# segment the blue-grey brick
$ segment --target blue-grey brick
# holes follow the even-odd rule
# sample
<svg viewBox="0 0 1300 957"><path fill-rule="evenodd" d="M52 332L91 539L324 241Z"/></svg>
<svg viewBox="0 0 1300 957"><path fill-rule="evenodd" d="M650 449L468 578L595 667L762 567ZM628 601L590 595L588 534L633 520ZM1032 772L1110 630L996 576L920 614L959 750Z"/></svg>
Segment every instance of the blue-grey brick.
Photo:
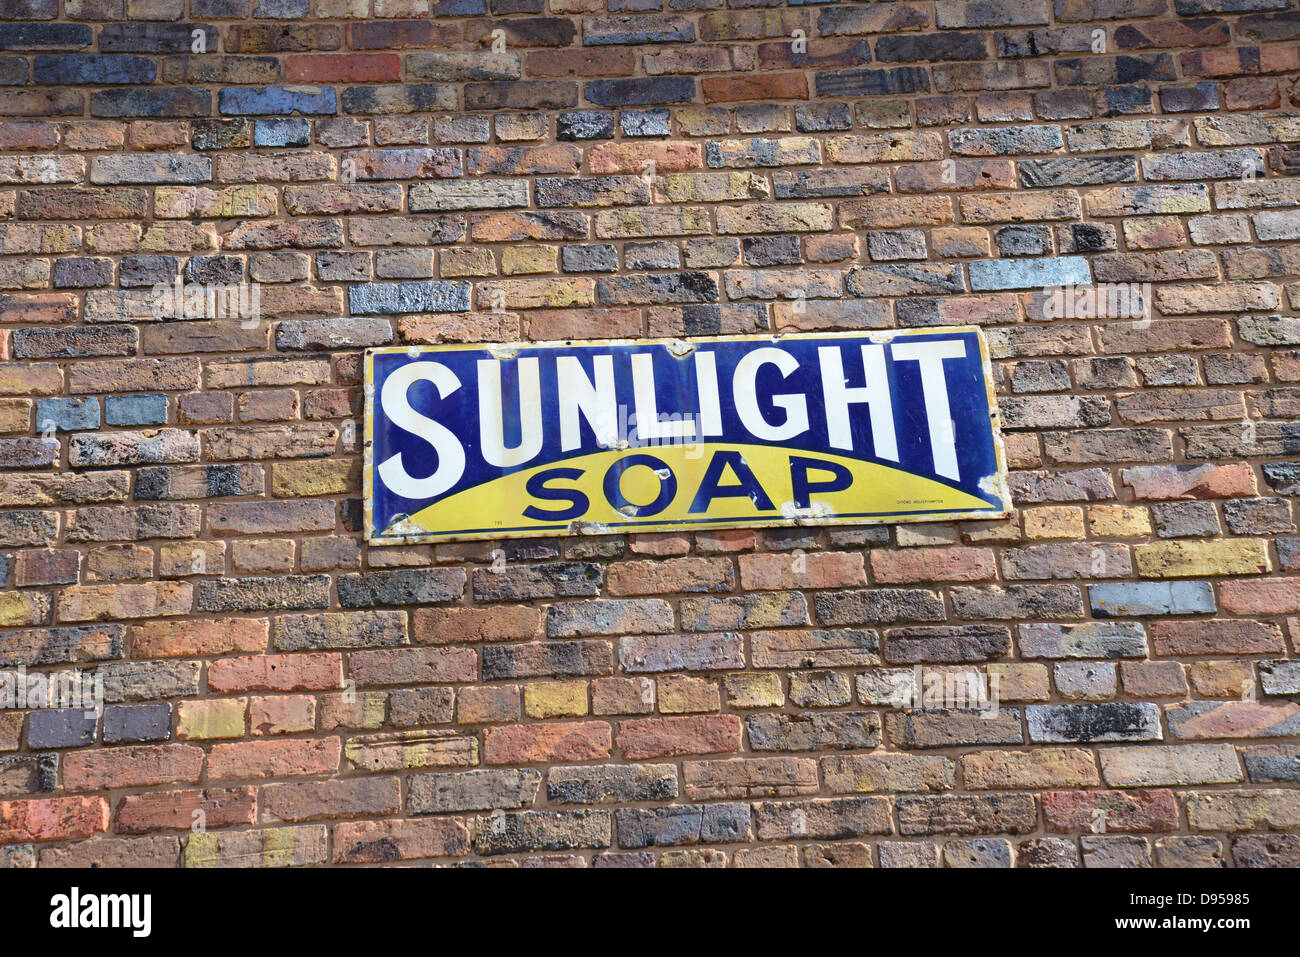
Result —
<svg viewBox="0 0 1300 957"><path fill-rule="evenodd" d="M655 43L689 43L695 41L695 28L693 23L685 17L653 14L585 18L583 25L583 44L587 46L600 45L639 45Z"/></svg>
<svg viewBox="0 0 1300 957"><path fill-rule="evenodd" d="M23 24L9 23L0 25L0 50L65 49L79 49L90 45L93 37L92 27L80 24Z"/></svg>
<svg viewBox="0 0 1300 957"><path fill-rule="evenodd" d="M255 0L252 13L253 18L282 19L301 19L307 17L310 8L308 0Z"/></svg>
<svg viewBox="0 0 1300 957"><path fill-rule="evenodd" d="M1153 703L1133 703L1105 702L1068 705L1037 705L1025 707L1030 742L1147 741L1162 739L1159 707Z"/></svg>
<svg viewBox="0 0 1300 957"><path fill-rule="evenodd" d="M218 50L219 35L217 27L202 24L178 22L109 22L100 29L98 47L101 52L140 53L191 53L193 41L193 31L202 29L207 50Z"/></svg>
<svg viewBox="0 0 1300 957"><path fill-rule="evenodd" d="M1266 695L1300 695L1300 660L1278 660L1274 661L1260 661L1259 666L1260 677L1263 690Z"/></svg>
<svg viewBox="0 0 1300 957"><path fill-rule="evenodd" d="M815 86L817 96L881 95L926 92L930 90L930 79L924 67L907 66L889 69L856 69L822 72L816 73Z"/></svg>
<svg viewBox="0 0 1300 957"><path fill-rule="evenodd" d="M585 84L584 93L589 102L603 106L634 106L679 103L691 103L695 98L695 80L688 77L663 76L650 78L634 78L590 81Z"/></svg>
<svg viewBox="0 0 1300 957"><path fill-rule="evenodd" d="M51 426L57 431L75 431L98 428L100 421L99 400L95 398L49 398L37 400L36 411L36 427L38 432L46 432Z"/></svg>
<svg viewBox="0 0 1300 957"><path fill-rule="evenodd" d="M1002 290L1040 288L1051 286L1090 284L1092 280L1090 267L1086 258L1075 256L1017 260L984 260L971 262L968 267L972 291Z"/></svg>
<svg viewBox="0 0 1300 957"><path fill-rule="evenodd" d="M534 769L477 769L468 771L419 774L410 776L407 809L412 814L431 814L523 808L533 804L541 783L541 773Z"/></svg>
<svg viewBox="0 0 1300 957"><path fill-rule="evenodd" d="M110 396L105 399L105 420L107 424L124 426L161 424L166 422L168 403L167 395L162 394Z"/></svg>
<svg viewBox="0 0 1300 957"><path fill-rule="evenodd" d="M307 146L310 141L310 120L300 117L283 117L285 118L257 119L254 125L254 145L260 147L296 147Z"/></svg>
<svg viewBox="0 0 1300 957"><path fill-rule="evenodd" d="M334 89L326 87L274 87L233 87L220 90L218 94L218 111L226 115L290 115L294 113L333 115L337 108Z"/></svg>
<svg viewBox="0 0 1300 957"><path fill-rule="evenodd" d="M795 126L799 132L825 132L847 130L852 127L852 118L850 110L846 103L829 102L825 103L799 104L795 106Z"/></svg>
<svg viewBox="0 0 1300 957"><path fill-rule="evenodd" d="M619 119L621 129L624 136L633 137L643 137L666 136L670 134L670 111L666 109L653 109L649 110L626 110L621 113Z"/></svg>
<svg viewBox="0 0 1300 957"><path fill-rule="evenodd" d="M1076 624L1049 624L1027 623L1019 625L1021 655L1026 658L1060 659L1065 658L1107 659L1116 658L1142 658L1147 656L1146 631L1140 622L1112 622L1084 622Z"/></svg>
<svg viewBox="0 0 1300 957"><path fill-rule="evenodd" d="M394 571L372 572L362 575L341 576L337 581L339 605L346 608L436 603L458 600L464 592L466 575L463 569L405 569Z"/></svg>
<svg viewBox="0 0 1300 957"><path fill-rule="evenodd" d="M152 287L159 284L171 285L181 271L180 260L173 256L148 254L123 257L119 265L119 282L125 288Z"/></svg>
<svg viewBox="0 0 1300 957"><path fill-rule="evenodd" d="M631 803L671 800L678 796L678 782L676 766L669 764L636 764L627 766L613 765L554 767L549 770L547 782L547 797L549 801L560 804Z"/></svg>
<svg viewBox="0 0 1300 957"><path fill-rule="evenodd" d="M212 104L211 93L207 90L190 87L134 87L119 87L94 91L90 97L90 116L106 118L129 117L156 117L179 118L204 117L210 115Z"/></svg>
<svg viewBox="0 0 1300 957"><path fill-rule="evenodd" d="M1157 535L1162 538L1193 537L1211 537L1220 534L1221 528L1218 516L1213 503L1202 501L1160 503L1151 507L1151 520Z"/></svg>
<svg viewBox="0 0 1300 957"><path fill-rule="evenodd" d="M82 708L40 710L31 712L28 722L28 749L63 748L94 744L97 721L95 713Z"/></svg>
<svg viewBox="0 0 1300 957"><path fill-rule="evenodd" d="M952 868L1011 868L1011 846L1007 840L999 838L979 838L971 840L948 841L943 847L944 866Z"/></svg>
<svg viewBox="0 0 1300 957"><path fill-rule="evenodd" d="M1220 107L1217 85L1213 82L1208 81L1189 87L1162 87L1159 92L1162 112L1167 113L1213 111Z"/></svg>
<svg viewBox="0 0 1300 957"><path fill-rule="evenodd" d="M25 57L11 56L0 57L0 86L15 86L24 85L29 82L29 62Z"/></svg>
<svg viewBox="0 0 1300 957"><path fill-rule="evenodd" d="M614 116L612 112L586 110L561 113L557 118L557 139L563 141L612 138L614 134Z"/></svg>
<svg viewBox="0 0 1300 957"><path fill-rule="evenodd" d="M113 264L110 259L78 256L68 256L57 259L54 266L53 279L55 288L98 288L111 285L113 281Z"/></svg>
<svg viewBox="0 0 1300 957"><path fill-rule="evenodd" d="M563 247L561 253L562 268L566 272L614 272L618 270L618 250L613 244L594 244L590 245L572 245Z"/></svg>
<svg viewBox="0 0 1300 957"><path fill-rule="evenodd" d="M183 274L186 283L191 283L221 285L238 283L243 280L244 263L240 258L231 256L200 256L192 258L186 262Z"/></svg>
<svg viewBox="0 0 1300 957"><path fill-rule="evenodd" d="M196 596L196 610L209 612L228 611L302 610L327 608L330 603L329 590L330 580L328 575L293 575L277 577L248 577L205 580L199 583Z"/></svg>
<svg viewBox="0 0 1300 957"><path fill-rule="evenodd" d="M59 56L41 55L34 58L34 77L37 84L89 84L106 85L129 84L147 84L155 81L157 73L156 61L149 57L121 55L68 54Z"/></svg>
<svg viewBox="0 0 1300 957"><path fill-rule="evenodd" d="M1256 783L1300 782L1300 746L1288 745L1271 745L1243 749L1242 757L1249 780Z"/></svg>
<svg viewBox="0 0 1300 957"><path fill-rule="evenodd" d="M620 846L630 849L657 846L745 841L752 839L751 809L747 803L720 803L700 805L676 805L653 808L622 808L615 813Z"/></svg>
<svg viewBox="0 0 1300 957"><path fill-rule="evenodd" d="M1006 257L1023 256L1035 256L1048 254L1052 251L1050 232L1047 227L1039 225L1020 226L1005 226L996 231L995 240L1000 256Z"/></svg>
<svg viewBox="0 0 1300 957"><path fill-rule="evenodd" d="M349 310L354 315L393 314L435 312L468 311L470 307L470 286L468 282L456 281L412 281L391 283L376 283L349 286Z"/></svg>
<svg viewBox="0 0 1300 957"><path fill-rule="evenodd" d="M1130 617L1213 613L1216 609L1212 587L1208 582L1186 581L1168 582L1107 583L1088 586L1089 601L1093 615L1102 618Z"/></svg>
<svg viewBox="0 0 1300 957"><path fill-rule="evenodd" d="M171 726L171 705L166 703L150 703L152 704L111 706L105 708L103 736L105 743L162 741L169 739Z"/></svg>
<svg viewBox="0 0 1300 957"><path fill-rule="evenodd" d="M95 156L92 161L89 176L90 183L107 185L126 184L172 184L191 185L210 181L212 177L212 161L210 157L180 154L138 154L131 153Z"/></svg>

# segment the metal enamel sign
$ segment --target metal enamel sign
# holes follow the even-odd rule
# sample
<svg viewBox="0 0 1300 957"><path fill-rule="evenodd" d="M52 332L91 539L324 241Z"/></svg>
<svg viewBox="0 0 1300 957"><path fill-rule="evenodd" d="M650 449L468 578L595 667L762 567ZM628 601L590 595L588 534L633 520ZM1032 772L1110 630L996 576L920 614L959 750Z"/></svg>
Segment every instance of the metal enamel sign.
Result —
<svg viewBox="0 0 1300 957"><path fill-rule="evenodd" d="M370 544L759 526L881 523L1001 517L1010 510L1002 447L985 343L977 327L889 332L376 348L366 353L365 517Z"/></svg>

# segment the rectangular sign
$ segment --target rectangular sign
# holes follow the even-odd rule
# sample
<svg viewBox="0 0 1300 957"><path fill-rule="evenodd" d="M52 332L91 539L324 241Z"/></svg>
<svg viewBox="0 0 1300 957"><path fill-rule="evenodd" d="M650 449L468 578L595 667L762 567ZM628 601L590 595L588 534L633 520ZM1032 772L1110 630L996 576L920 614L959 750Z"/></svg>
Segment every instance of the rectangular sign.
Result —
<svg viewBox="0 0 1300 957"><path fill-rule="evenodd" d="M761 526L880 523L1001 517L1009 511L1004 461L986 347L977 327L888 332L376 348L366 352L365 517L370 544Z"/></svg>

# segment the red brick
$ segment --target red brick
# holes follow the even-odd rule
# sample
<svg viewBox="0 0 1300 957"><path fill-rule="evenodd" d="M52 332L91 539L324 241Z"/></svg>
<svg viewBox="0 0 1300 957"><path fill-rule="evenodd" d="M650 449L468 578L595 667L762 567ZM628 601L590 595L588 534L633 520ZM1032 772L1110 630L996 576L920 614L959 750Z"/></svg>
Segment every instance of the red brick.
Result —
<svg viewBox="0 0 1300 957"><path fill-rule="evenodd" d="M607 722L590 721L586 722L565 722L488 728L484 731L484 764L516 764L538 762L569 762L607 759L611 752L611 728Z"/></svg>
<svg viewBox="0 0 1300 957"><path fill-rule="evenodd" d="M706 102L735 102L759 100L773 100L808 99L808 88L806 76L801 73L784 73L753 76L706 77L700 82Z"/></svg>
<svg viewBox="0 0 1300 957"><path fill-rule="evenodd" d="M285 79L290 82L330 83L398 82L401 78L401 57L396 54L349 54L343 55L313 54L287 56L284 61Z"/></svg>
<svg viewBox="0 0 1300 957"><path fill-rule="evenodd" d="M191 745L147 745L68 753L63 762L64 786L71 790L99 790L183 783L198 783L204 756L202 749Z"/></svg>
<svg viewBox="0 0 1300 957"><path fill-rule="evenodd" d="M1042 793L1043 816L1048 833L1143 832L1177 831L1180 827L1178 803L1173 791L1160 789L1147 791L1050 791Z"/></svg>
<svg viewBox="0 0 1300 957"><path fill-rule="evenodd" d="M938 546L890 550L873 550L870 555L872 574L876 582L884 584L917 583L936 581L976 581L993 580L996 572L996 561L992 550L987 548Z"/></svg>
<svg viewBox="0 0 1300 957"><path fill-rule="evenodd" d="M741 744L741 721L737 715L700 716L633 719L620 722L616 742L626 759L637 760L670 756L738 752Z"/></svg>
<svg viewBox="0 0 1300 957"><path fill-rule="evenodd" d="M0 845L32 842L86 838L108 829L109 805L104 797L83 796L0 802Z"/></svg>
<svg viewBox="0 0 1300 957"><path fill-rule="evenodd" d="M867 584L863 558L860 553L826 552L801 553L789 552L785 553L760 553L741 555L738 559L740 570L740 582L743 589L759 590L845 587Z"/></svg>
<svg viewBox="0 0 1300 957"><path fill-rule="evenodd" d="M469 831L463 822L452 818L437 819L349 822L335 825L333 833L333 863L379 863L399 860L464 856L469 852Z"/></svg>
<svg viewBox="0 0 1300 957"><path fill-rule="evenodd" d="M190 830L200 820L206 829L212 829L255 824L257 815L256 789L252 787L222 789L165 791L126 795L118 804L114 819L114 831L125 834L138 834L166 830Z"/></svg>
<svg viewBox="0 0 1300 957"><path fill-rule="evenodd" d="M264 777L283 777L333 773L338 771L341 757L341 744L338 738L271 741L251 741L215 744L208 755L206 777L209 781L232 780L254 780Z"/></svg>
<svg viewBox="0 0 1300 957"><path fill-rule="evenodd" d="M1300 578L1271 578L1254 580L1226 581L1219 584L1220 607L1223 611L1232 614L1270 616L1300 614Z"/></svg>
<svg viewBox="0 0 1300 957"><path fill-rule="evenodd" d="M171 622L145 622L131 627L132 650L136 656L144 658L178 658L203 657L240 652L251 653L266 650L268 638L268 624L265 620L241 618L201 619Z"/></svg>
<svg viewBox="0 0 1300 957"><path fill-rule="evenodd" d="M282 691L331 690L340 688L342 680L342 656L338 654L320 653L297 654L228 658L213 662L208 668L208 688L217 694L235 694L247 691Z"/></svg>
<svg viewBox="0 0 1300 957"><path fill-rule="evenodd" d="M544 609L525 606L499 606L483 608L420 608L413 612L412 637L415 642L423 644L448 644L466 641L472 642L540 638L544 632Z"/></svg>
<svg viewBox="0 0 1300 957"><path fill-rule="evenodd" d="M1170 622L1160 621L1150 624L1153 649L1156 654L1170 656L1212 655L1249 655L1284 651L1284 644L1280 627L1272 622L1260 622L1247 619L1211 619Z"/></svg>

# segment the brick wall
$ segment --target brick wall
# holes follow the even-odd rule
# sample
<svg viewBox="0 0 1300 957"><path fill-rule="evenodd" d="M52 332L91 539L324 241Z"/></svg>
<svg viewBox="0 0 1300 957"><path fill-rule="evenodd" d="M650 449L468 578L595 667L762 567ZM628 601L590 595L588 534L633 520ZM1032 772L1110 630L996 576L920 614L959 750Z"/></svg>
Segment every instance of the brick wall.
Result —
<svg viewBox="0 0 1300 957"><path fill-rule="evenodd" d="M419 861L614 866L1300 865L1300 537L1297 532L1300 300L1300 6L1292 0L1015 0L805 4L736 0L233 0L5 0L0 52L0 667L100 674L107 708L98 722L71 710L0 710L0 861L11 864L303 865ZM992 350L1017 511L1006 521L366 548L360 528L361 353L382 344L982 325ZM998 714L894 708L885 689L915 666L998 678ZM1044 317L1038 290L1082 271L1098 283L1150 283L1150 318ZM155 319L148 297L179 274L189 283L256 283L262 320Z"/></svg>

